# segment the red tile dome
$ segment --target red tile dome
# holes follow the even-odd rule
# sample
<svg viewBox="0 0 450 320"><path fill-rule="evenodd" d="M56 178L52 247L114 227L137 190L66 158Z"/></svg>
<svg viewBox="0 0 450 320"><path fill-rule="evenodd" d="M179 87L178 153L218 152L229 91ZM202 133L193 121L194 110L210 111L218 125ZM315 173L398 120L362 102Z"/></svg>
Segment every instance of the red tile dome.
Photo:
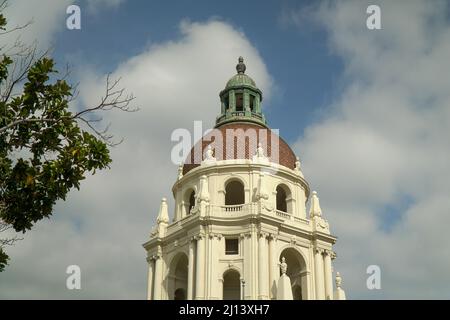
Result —
<svg viewBox="0 0 450 320"><path fill-rule="evenodd" d="M211 132L202 137L191 150L187 158L183 167L183 174L187 173L191 170L200 165L204 157L205 152L211 143L214 149L214 157L218 160L243 159L252 159L259 142L261 142L265 156L269 157L270 161L274 162L291 169L295 168L296 157L294 153L287 143L280 137L266 127L251 123L239 122L233 122L222 125L218 127L216 133L220 133L223 138L223 144L219 140L216 142L215 133ZM278 142L278 158L272 154L272 140ZM222 154L218 153L216 143L221 144L222 150ZM201 149L197 146L201 143ZM239 143L239 136L241 141Z"/></svg>

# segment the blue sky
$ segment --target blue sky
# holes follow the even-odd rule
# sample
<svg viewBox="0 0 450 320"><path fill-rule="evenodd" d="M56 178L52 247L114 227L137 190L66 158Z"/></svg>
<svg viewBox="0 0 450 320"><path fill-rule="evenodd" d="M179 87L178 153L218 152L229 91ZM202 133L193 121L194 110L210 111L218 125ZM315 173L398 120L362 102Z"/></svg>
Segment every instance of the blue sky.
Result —
<svg viewBox="0 0 450 320"><path fill-rule="evenodd" d="M126 141L112 151L113 162L111 170L101 172L85 180L80 191L71 193L66 201L57 204L53 218L40 223L9 251L12 263L0 276L0 298L145 298L146 274L145 253L141 246L155 221L161 197L167 197L171 208L171 189L178 169L170 160L171 147L170 134L176 128L192 128L194 120L204 120L204 129L212 125L219 110L219 92L234 73L238 55L246 57L247 72L264 92L263 109L271 127L278 129L302 160L302 170L312 189L318 191L324 217L329 220L332 233L337 235L335 269L341 273L347 297L354 299L405 298L449 298L450 276L450 249L446 235L450 224L450 169L449 165L450 107L450 26L448 1L375 1L381 8L382 30L366 29L366 7L374 1L177 1L86 0L77 2L82 10L82 29L70 31L65 28L66 9L72 2L68 0L14 1L8 9L9 18L18 25L34 18L33 26L23 31L22 39L29 42L37 40L42 48L53 47L55 58L61 67L68 61L73 67L72 81L80 83L79 104L95 104L103 92L106 72L123 79L121 84L135 95L140 112L132 114L107 114L105 122L112 122L111 131ZM84 269L83 291L71 292L65 289L65 267L76 263ZM381 266L383 290L368 290L366 268L371 265Z"/></svg>
<svg viewBox="0 0 450 320"><path fill-rule="evenodd" d="M95 13L82 11L82 31L63 30L54 41L56 55L59 61L70 61L70 57L75 54L97 68L106 72L111 71L125 58L138 53L146 47L156 44L180 39L179 23L184 20L200 22L216 19L226 22L242 32L259 52L276 84L277 88L271 100L263 102L272 108L265 108L265 113L272 127L280 129L284 138L293 143L305 126L316 119L321 109L331 101L339 85L339 79L343 68L341 59L331 53L327 45L325 29L313 24L302 30L283 20L284 14L311 5L311 1L228 1L224 2L200 1L193 3L174 1L126 1L116 8L97 9ZM234 66L230 66L230 78L234 72ZM247 73L251 75L251 68Z"/></svg>

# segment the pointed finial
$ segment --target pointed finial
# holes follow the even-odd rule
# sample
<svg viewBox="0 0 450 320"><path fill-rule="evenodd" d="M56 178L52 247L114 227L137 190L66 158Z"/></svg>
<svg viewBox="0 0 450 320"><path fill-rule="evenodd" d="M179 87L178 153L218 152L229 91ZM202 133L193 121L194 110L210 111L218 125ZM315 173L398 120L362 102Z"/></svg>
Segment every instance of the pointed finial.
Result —
<svg viewBox="0 0 450 320"><path fill-rule="evenodd" d="M167 204L167 200L166 198L162 198L160 208L159 214L157 219L157 223L168 223L169 221L168 209Z"/></svg>
<svg viewBox="0 0 450 320"><path fill-rule="evenodd" d="M243 61L244 61L243 57L241 55L238 59L238 64L236 65L236 69L238 74L244 74L246 69L246 67Z"/></svg>
<svg viewBox="0 0 450 320"><path fill-rule="evenodd" d="M300 159L297 155L295 163L295 169L298 171L302 170L301 169L301 164Z"/></svg>
<svg viewBox="0 0 450 320"><path fill-rule="evenodd" d="M322 213L318 196L316 191L312 191L312 196L310 208L310 217L318 216L318 217L322 216Z"/></svg>

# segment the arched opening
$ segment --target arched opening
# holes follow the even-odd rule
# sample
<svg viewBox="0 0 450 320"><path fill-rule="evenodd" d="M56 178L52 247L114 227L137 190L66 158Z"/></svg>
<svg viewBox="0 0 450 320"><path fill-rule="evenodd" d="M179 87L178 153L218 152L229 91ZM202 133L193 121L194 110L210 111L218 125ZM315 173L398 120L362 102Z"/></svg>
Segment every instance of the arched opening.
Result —
<svg viewBox="0 0 450 320"><path fill-rule="evenodd" d="M243 111L244 109L243 94L241 93L236 93L235 95L236 111Z"/></svg>
<svg viewBox="0 0 450 320"><path fill-rule="evenodd" d="M188 269L188 259L185 253L178 253L172 260L169 270L168 280L169 298L175 300L185 300L186 298L187 287Z"/></svg>
<svg viewBox="0 0 450 320"><path fill-rule="evenodd" d="M282 257L284 257L286 261L287 266L287 270L286 274L289 276L291 283L293 298L295 300L300 300L304 299L307 295L306 294L307 282L306 275L306 263L300 253L296 249L292 248L287 248L280 253L279 260L280 262ZM280 275L281 277L281 270Z"/></svg>
<svg viewBox="0 0 450 320"><path fill-rule="evenodd" d="M225 110L228 111L230 107L229 102L229 98L228 96L224 98L224 100Z"/></svg>
<svg viewBox="0 0 450 320"><path fill-rule="evenodd" d="M241 294L240 275L238 271L234 270L229 270L224 273L223 278L223 300L240 300L241 298Z"/></svg>
<svg viewBox="0 0 450 320"><path fill-rule="evenodd" d="M244 204L245 202L245 197L244 188L243 184L239 181L235 180L233 180L226 185L225 192L225 205L235 205Z"/></svg>
<svg viewBox="0 0 450 320"><path fill-rule="evenodd" d="M251 112L255 112L254 103L255 98L254 96L250 94L250 102L249 100L250 104L250 108Z"/></svg>
<svg viewBox="0 0 450 320"><path fill-rule="evenodd" d="M276 210L288 213L292 213L292 200L291 193L288 187L284 185L278 185L276 189Z"/></svg>
<svg viewBox="0 0 450 320"><path fill-rule="evenodd" d="M184 203L185 207L186 215L189 215L191 212L192 208L194 208L196 199L195 198L195 191L192 189L187 190L184 197Z"/></svg>
<svg viewBox="0 0 450 320"><path fill-rule="evenodd" d="M189 199L189 206L188 213L189 215L192 209L195 205L195 193L193 190L190 194Z"/></svg>

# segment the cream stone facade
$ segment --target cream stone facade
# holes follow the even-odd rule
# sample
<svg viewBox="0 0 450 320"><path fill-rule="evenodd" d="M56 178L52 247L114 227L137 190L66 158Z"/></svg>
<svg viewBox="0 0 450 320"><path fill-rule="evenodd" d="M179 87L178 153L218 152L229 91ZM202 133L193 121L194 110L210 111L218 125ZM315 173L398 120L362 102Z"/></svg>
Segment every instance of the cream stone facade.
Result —
<svg viewBox="0 0 450 320"><path fill-rule="evenodd" d="M147 253L148 271L148 299L254 299L345 299L345 294L341 287L342 278L337 273L334 290L332 262L336 257L333 246L337 238L331 234L328 222L323 216L317 193L311 191L302 171L300 161L280 138L270 143L270 155L268 147L259 131L253 140L249 135L239 157L239 145L230 153L224 148L224 154L219 157L217 152L222 146L217 143L200 143L201 161L193 166L180 166L177 180L172 189L176 207L170 220L166 198L161 201L156 227L151 232L149 240L143 245ZM250 129L269 130L269 136L274 136L267 126L260 110L262 95L251 78L244 74L245 67L241 58L237 67L238 73L221 93L222 113L218 118L216 128L230 128L230 124L242 126L247 129L244 133L250 135ZM280 153L278 157L274 157L276 152Z"/></svg>

